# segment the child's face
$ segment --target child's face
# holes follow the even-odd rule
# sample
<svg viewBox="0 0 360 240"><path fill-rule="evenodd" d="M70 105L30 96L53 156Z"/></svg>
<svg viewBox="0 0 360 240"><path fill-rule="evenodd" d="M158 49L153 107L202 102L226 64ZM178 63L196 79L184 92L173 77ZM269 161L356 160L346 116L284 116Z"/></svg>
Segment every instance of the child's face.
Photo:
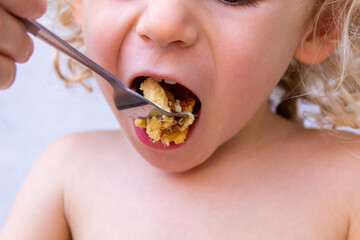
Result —
<svg viewBox="0 0 360 240"><path fill-rule="evenodd" d="M200 116L192 128L186 143L167 150L158 149L159 144L143 144L143 137L136 134L133 121L114 108L115 115L134 146L147 161L161 168L173 171L185 171L203 162L210 157L219 146L227 142L246 126L254 115L267 100L268 96L287 68L300 42L303 25L310 7L307 0L263 0L259 1L239 0L239 4L249 2L257 3L239 6L226 5L226 0L82 0L82 26L88 55L119 78L126 86L130 86L133 79L138 76L149 76L168 79L178 82L190 89L201 100L201 109ZM112 106L112 89L103 81L98 81L105 95Z"/></svg>

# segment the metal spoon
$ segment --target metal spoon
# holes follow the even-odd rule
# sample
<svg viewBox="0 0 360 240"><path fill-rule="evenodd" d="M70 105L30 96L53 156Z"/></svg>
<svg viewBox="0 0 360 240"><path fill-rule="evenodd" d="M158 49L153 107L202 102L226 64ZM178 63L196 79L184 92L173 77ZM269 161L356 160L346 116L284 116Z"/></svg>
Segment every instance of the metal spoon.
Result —
<svg viewBox="0 0 360 240"><path fill-rule="evenodd" d="M114 91L113 97L115 105L119 111L121 111L132 118L148 118L149 116L166 115L176 117L186 117L189 115L182 113L171 113L164 110L154 104L136 92L124 86L116 77L80 52L71 46L66 42L36 21L31 19L21 19L24 23L28 32L62 52L70 57L74 59L100 76L105 80L110 83Z"/></svg>

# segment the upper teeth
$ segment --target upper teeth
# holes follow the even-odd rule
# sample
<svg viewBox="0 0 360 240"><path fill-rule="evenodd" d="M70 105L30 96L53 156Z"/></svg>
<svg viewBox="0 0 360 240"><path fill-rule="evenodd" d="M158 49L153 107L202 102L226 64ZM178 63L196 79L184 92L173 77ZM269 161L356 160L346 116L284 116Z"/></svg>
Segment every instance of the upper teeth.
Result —
<svg viewBox="0 0 360 240"><path fill-rule="evenodd" d="M172 84L173 85L177 83L175 81L167 80L163 80L168 84Z"/></svg>
<svg viewBox="0 0 360 240"><path fill-rule="evenodd" d="M155 81L159 83L162 83L160 82L165 81L165 83L173 85L177 83L174 81L157 78L154 78Z"/></svg>

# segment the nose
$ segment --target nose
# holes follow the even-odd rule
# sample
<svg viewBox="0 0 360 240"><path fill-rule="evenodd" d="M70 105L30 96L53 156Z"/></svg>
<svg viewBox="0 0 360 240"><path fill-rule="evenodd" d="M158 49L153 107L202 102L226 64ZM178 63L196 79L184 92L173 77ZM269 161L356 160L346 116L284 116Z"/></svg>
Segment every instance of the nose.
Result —
<svg viewBox="0 0 360 240"><path fill-rule="evenodd" d="M157 45L164 48L171 45L175 45L183 47L188 47L194 44L198 37L197 29L195 23L192 18L192 14L184 0L149 0L147 5L139 17L136 27L136 34L146 41L152 41Z"/></svg>

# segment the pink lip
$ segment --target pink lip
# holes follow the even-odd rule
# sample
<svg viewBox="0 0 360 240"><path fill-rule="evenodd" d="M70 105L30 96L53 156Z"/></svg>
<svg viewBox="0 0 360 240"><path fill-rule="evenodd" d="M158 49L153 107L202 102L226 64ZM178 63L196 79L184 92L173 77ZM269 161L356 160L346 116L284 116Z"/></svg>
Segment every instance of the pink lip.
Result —
<svg viewBox="0 0 360 240"><path fill-rule="evenodd" d="M166 79L178 82L178 81L171 77L171 76L163 74L159 74L151 72L144 71L142 72L141 72L131 75L129 79L127 84L130 85L127 87L130 87L132 83L133 80L138 77L145 77L149 76L153 78L164 79Z"/></svg>
<svg viewBox="0 0 360 240"><path fill-rule="evenodd" d="M154 143L152 139L147 135L146 130L135 126L134 123L134 119L133 121L132 119L135 132L140 141L145 145L151 148L161 150L172 150L177 149L183 147L187 143L193 132L194 131L198 121L198 117L197 117L194 122L189 128L189 132L186 140L185 143L180 144L176 144L172 141L169 146L166 146L160 141ZM173 78L171 75L165 74L159 74L149 71L142 71L144 72L139 72L131 76L127 82L127 85L131 85L133 80L138 77L146 76L150 76L154 78L162 79L166 79L172 81L174 81L180 84L189 89L188 86L184 85L184 83L178 79ZM201 115L200 114L201 108L200 111L197 113L199 117Z"/></svg>
<svg viewBox="0 0 360 240"><path fill-rule="evenodd" d="M127 81L126 83L127 87L130 87L134 79L138 77L144 77L149 76L153 78L170 80L182 85L187 88L190 89L189 86L179 79L175 79L177 78L170 76L172 75L164 74L159 74L151 72L149 72L143 71L145 72L141 72L131 75L130 77ZM197 97L197 95L194 91L194 93Z"/></svg>
<svg viewBox="0 0 360 240"><path fill-rule="evenodd" d="M185 143L180 144L176 144L173 142L171 142L169 146L166 146L160 141L154 143L152 139L147 135L146 130L135 126L133 122L133 124L135 132L140 141L145 145L152 148L160 150L172 150L177 149L184 146L187 142L191 136L197 124L198 120L199 117L197 117L194 122L189 128L189 132L186 140Z"/></svg>

